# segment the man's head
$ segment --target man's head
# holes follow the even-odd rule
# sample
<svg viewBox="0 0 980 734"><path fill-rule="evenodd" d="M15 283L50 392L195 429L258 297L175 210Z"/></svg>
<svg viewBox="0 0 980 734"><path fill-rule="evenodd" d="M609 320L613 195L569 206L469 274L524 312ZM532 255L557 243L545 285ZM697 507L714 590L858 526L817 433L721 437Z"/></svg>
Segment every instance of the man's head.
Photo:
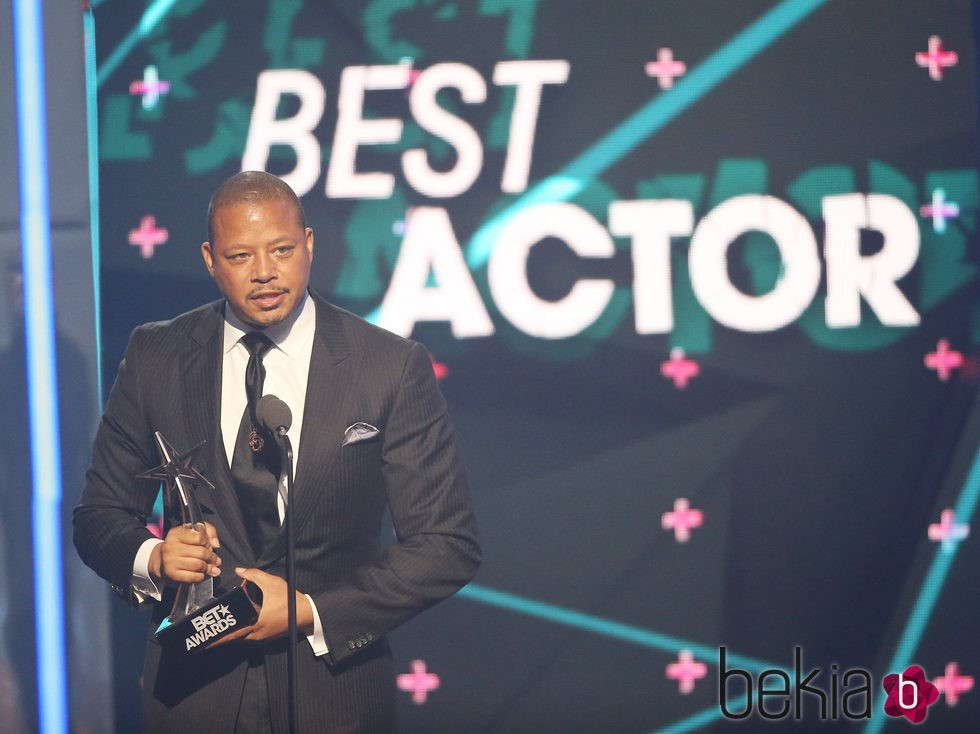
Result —
<svg viewBox="0 0 980 734"><path fill-rule="evenodd" d="M292 189L280 179L265 172L247 171L235 175L224 182L213 195L208 212L208 240L202 244L202 254L209 271L235 314L245 323L260 328L270 326L285 320L302 300L308 285L314 240L312 230L306 226L302 206Z"/></svg>

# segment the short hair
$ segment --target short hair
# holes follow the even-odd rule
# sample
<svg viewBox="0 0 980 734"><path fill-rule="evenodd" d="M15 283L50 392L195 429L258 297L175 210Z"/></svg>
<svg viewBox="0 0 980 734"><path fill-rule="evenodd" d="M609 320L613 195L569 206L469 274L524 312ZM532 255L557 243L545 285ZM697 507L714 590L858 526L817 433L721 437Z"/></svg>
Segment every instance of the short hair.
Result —
<svg viewBox="0 0 980 734"><path fill-rule="evenodd" d="M291 187L278 177L263 171L243 171L232 176L224 181L213 194L208 208L207 223L208 241L214 243L213 225L215 214L221 208L238 204L280 200L286 201L292 204L296 212L299 226L304 229L306 228L305 212L299 199Z"/></svg>

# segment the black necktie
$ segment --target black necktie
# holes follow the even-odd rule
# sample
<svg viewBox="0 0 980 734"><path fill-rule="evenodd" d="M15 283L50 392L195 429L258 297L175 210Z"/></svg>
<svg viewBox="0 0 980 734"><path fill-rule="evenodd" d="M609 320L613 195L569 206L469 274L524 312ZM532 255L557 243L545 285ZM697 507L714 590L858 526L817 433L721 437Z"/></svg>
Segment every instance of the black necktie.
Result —
<svg viewBox="0 0 980 734"><path fill-rule="evenodd" d="M272 542L280 530L277 500L279 462L278 453L274 442L258 424L255 415L256 405L262 394L265 371L262 361L264 356L273 345L261 332L248 332L241 340L250 353L245 373L247 405L242 417L233 456L231 470L242 511L244 522L252 548L257 559Z"/></svg>

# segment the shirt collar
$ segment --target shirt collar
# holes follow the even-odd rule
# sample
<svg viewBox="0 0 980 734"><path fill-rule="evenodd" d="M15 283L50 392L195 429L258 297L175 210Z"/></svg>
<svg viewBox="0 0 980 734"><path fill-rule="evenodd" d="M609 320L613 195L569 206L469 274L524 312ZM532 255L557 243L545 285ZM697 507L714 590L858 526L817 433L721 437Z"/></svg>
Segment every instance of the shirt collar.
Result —
<svg viewBox="0 0 980 734"><path fill-rule="evenodd" d="M242 322L226 303L224 310L224 332L223 350L226 354L237 345L244 334L251 331L260 331L274 343L275 347L288 356L296 356L313 335L315 330L315 305L307 292L301 304L287 319L280 323L265 329L257 329Z"/></svg>

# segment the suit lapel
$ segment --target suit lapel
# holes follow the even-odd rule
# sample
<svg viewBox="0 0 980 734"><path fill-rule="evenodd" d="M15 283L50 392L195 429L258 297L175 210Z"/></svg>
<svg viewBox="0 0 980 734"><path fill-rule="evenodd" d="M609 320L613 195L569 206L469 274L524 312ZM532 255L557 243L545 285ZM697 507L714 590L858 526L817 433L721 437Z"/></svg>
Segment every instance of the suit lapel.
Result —
<svg viewBox="0 0 980 734"><path fill-rule="evenodd" d="M213 490L205 486L196 488L201 503L211 508L221 520L226 529L219 539L232 556L248 564L254 557L243 522L240 505L234 487L223 444L219 414L221 387L223 332L222 302L218 301L209 307L192 330L182 366L182 374L186 388L183 394L185 414L189 416L191 435L205 434L207 445L200 454L206 463L201 472L215 485Z"/></svg>
<svg viewBox="0 0 980 734"><path fill-rule="evenodd" d="M295 479L288 509L297 524L294 530L298 532L310 515L313 504L326 485L329 473L340 449L346 427L344 420L351 412L350 400L353 394L345 388L353 383L351 372L354 368L350 346L339 318L332 306L312 293L316 307L316 327L307 384L299 459L294 472ZM276 541L260 560L275 559L285 553L285 532L281 532Z"/></svg>

